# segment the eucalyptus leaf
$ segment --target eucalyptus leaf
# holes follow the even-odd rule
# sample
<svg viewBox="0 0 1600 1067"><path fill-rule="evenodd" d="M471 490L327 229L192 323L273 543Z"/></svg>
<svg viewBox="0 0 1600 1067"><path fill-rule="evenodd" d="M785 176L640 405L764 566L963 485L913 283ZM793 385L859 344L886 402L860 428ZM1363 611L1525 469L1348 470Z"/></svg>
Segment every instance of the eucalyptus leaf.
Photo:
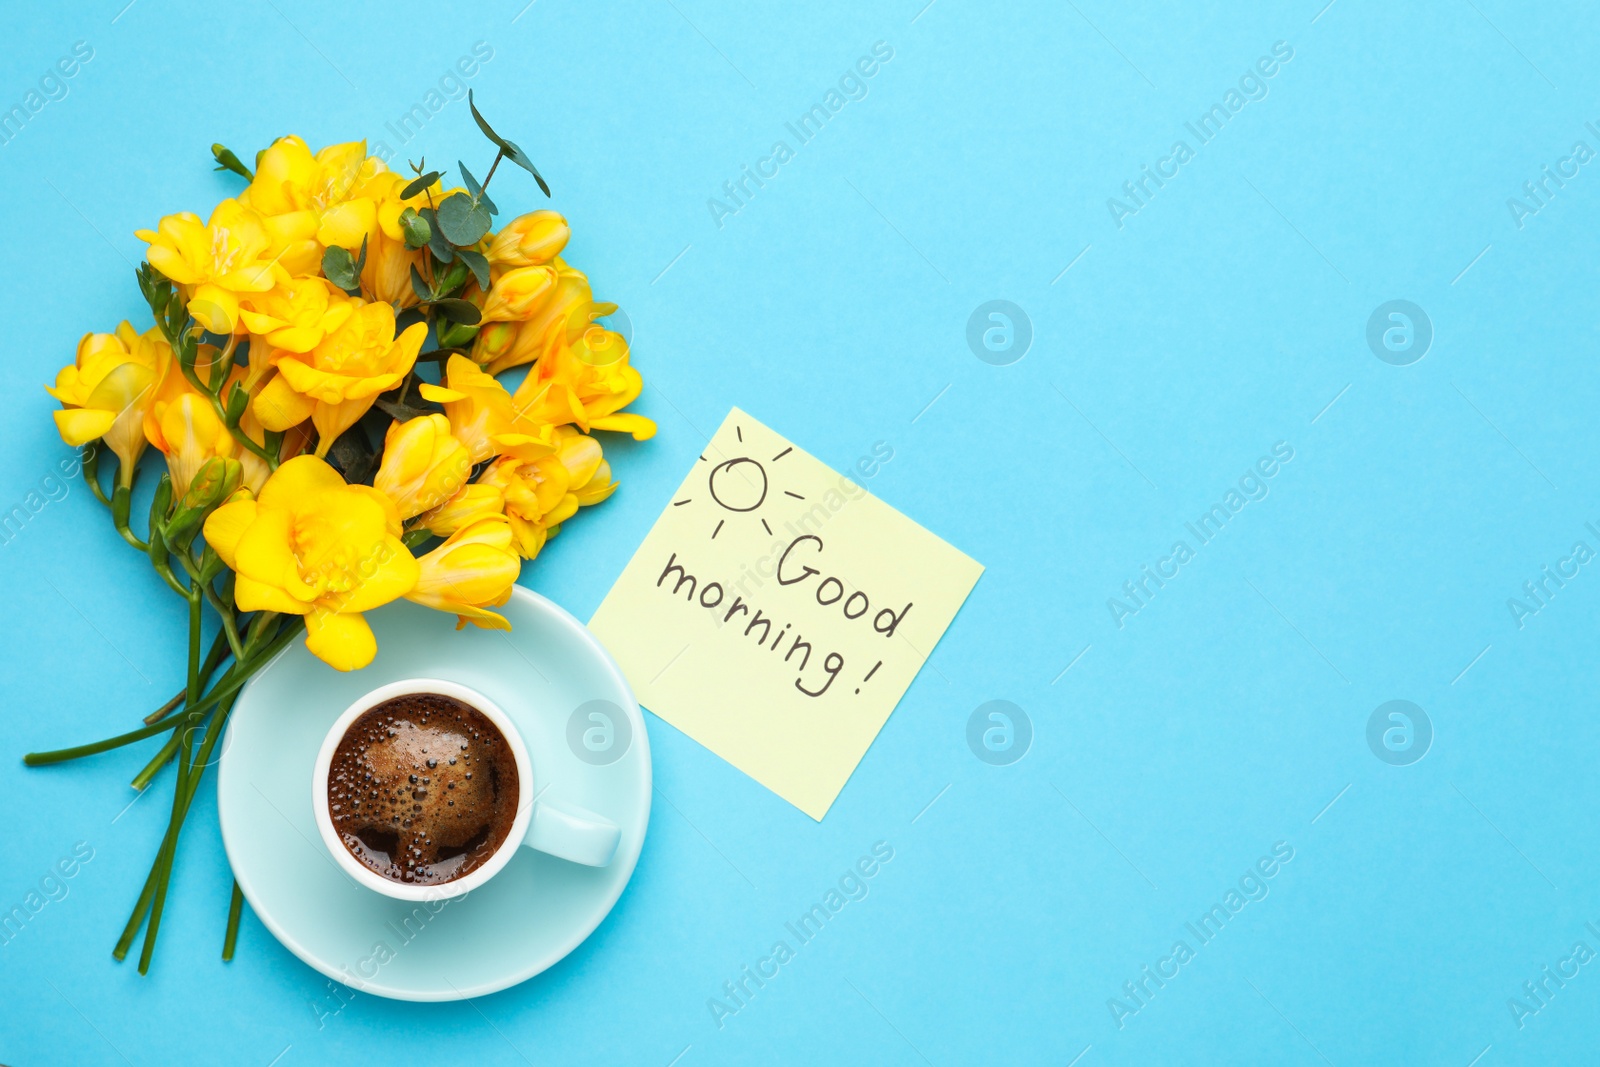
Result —
<svg viewBox="0 0 1600 1067"><path fill-rule="evenodd" d="M491 215L498 214L498 209L480 184L466 167L464 163L458 161L458 166L462 175L467 188L475 203L480 203L487 208Z"/></svg>
<svg viewBox="0 0 1600 1067"><path fill-rule="evenodd" d="M360 259L353 257L348 249L341 246L331 245L325 249L322 261L322 272L329 282L349 294L354 295L359 292L361 270L364 265L365 253L365 242L363 242Z"/></svg>
<svg viewBox="0 0 1600 1067"><path fill-rule="evenodd" d="M419 211L419 216L430 226L430 235L428 246L434 257L442 264L449 264L454 260L455 253L450 243L442 233L438 224L434 208L428 208Z"/></svg>
<svg viewBox="0 0 1600 1067"><path fill-rule="evenodd" d="M370 484L377 465L377 456L365 431L359 424L352 426L336 439L327 454L328 461L339 470L348 484Z"/></svg>
<svg viewBox="0 0 1600 1067"><path fill-rule="evenodd" d="M431 287L413 264L410 268L410 280L413 291L421 301L432 301L434 294Z"/></svg>
<svg viewBox="0 0 1600 1067"><path fill-rule="evenodd" d="M438 171L428 171L407 184L402 191L400 199L409 199L422 193L443 175Z"/></svg>
<svg viewBox="0 0 1600 1067"><path fill-rule="evenodd" d="M460 249L456 253L460 260L468 266L475 278L480 289L487 291L491 285L489 261L485 255L470 249Z"/></svg>
<svg viewBox="0 0 1600 1067"><path fill-rule="evenodd" d="M428 244L432 235L432 230L429 224L415 209L408 207L401 214L398 221L403 235L406 248L412 250L418 249Z"/></svg>
<svg viewBox="0 0 1600 1067"><path fill-rule="evenodd" d="M404 422L419 417L440 412L443 408L438 404L428 408L414 407L406 403L379 398L375 403L376 407L397 420Z"/></svg>
<svg viewBox="0 0 1600 1067"><path fill-rule="evenodd" d="M450 321L470 326L478 324L481 320L481 312L477 305L463 299L445 299L434 302L432 306L440 316Z"/></svg>
<svg viewBox="0 0 1600 1067"><path fill-rule="evenodd" d="M507 152L507 157L532 175L543 193L549 198L552 194L548 184L522 149L516 145L508 142L509 148Z"/></svg>
<svg viewBox="0 0 1600 1067"><path fill-rule="evenodd" d="M467 193L455 193L440 203L437 212L438 227L451 244L458 246L470 246L482 239L492 226L492 217L484 204L476 203Z"/></svg>
<svg viewBox="0 0 1600 1067"><path fill-rule="evenodd" d="M502 137L493 130L478 110L473 99L473 92L469 89L469 107L477 125L487 138L514 163L526 170L532 175L548 199L551 195L549 187L532 162L517 144Z"/></svg>

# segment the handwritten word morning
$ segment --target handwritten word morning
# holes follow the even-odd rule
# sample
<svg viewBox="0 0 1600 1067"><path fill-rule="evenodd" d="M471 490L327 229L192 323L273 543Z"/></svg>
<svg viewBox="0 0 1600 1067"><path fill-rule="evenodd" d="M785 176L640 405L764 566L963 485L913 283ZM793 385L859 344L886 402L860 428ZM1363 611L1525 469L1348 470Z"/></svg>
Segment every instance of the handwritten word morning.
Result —
<svg viewBox="0 0 1600 1067"><path fill-rule="evenodd" d="M809 565L807 559L820 563L825 546L822 538L812 533L793 538L779 558L775 576L778 585L809 593L818 605L839 610L847 620L863 620L862 626L885 637L891 637L914 604L908 602L901 608L881 607L872 616L872 598L860 587L847 594L848 585L840 578ZM783 652L780 663L788 666L797 654L800 658L794 684L801 693L813 698L825 695L845 666L845 658L839 651L827 651L820 670L827 678L813 677L809 688L807 672L815 646L796 628L791 638L792 623L784 621L774 637L776 619L746 602L742 594L735 594L720 618L722 624L731 623L737 615L745 624L742 636L775 654ZM686 602L707 609L720 608L727 596L723 582L702 580L679 563L677 553L672 551L655 585L662 589L670 576L674 578L668 594L684 594ZM880 658L862 679L863 683L871 679L883 662Z"/></svg>

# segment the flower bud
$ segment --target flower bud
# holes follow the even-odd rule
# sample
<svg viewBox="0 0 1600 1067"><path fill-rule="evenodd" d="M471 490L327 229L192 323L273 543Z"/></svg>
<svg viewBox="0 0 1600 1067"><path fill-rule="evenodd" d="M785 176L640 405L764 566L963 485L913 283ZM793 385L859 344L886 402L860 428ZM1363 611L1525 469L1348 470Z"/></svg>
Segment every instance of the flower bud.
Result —
<svg viewBox="0 0 1600 1067"><path fill-rule="evenodd" d="M192 480L180 503L180 508L204 511L230 495L238 488L242 479L242 465L239 460L230 457L214 456L203 463Z"/></svg>
<svg viewBox="0 0 1600 1067"><path fill-rule="evenodd" d="M550 262L564 249L570 235L568 223L558 212L547 210L540 210L523 215L509 223L492 239L487 255L492 264L512 268L540 265Z"/></svg>
<svg viewBox="0 0 1600 1067"><path fill-rule="evenodd" d="M516 321L528 318L538 309L554 287L558 276L555 268L548 266L529 266L509 270L496 281L485 301L482 311L482 322Z"/></svg>
<svg viewBox="0 0 1600 1067"><path fill-rule="evenodd" d="M473 360L481 365L488 365L506 356L517 342L519 333L519 324L514 322L494 322L480 327L472 353Z"/></svg>

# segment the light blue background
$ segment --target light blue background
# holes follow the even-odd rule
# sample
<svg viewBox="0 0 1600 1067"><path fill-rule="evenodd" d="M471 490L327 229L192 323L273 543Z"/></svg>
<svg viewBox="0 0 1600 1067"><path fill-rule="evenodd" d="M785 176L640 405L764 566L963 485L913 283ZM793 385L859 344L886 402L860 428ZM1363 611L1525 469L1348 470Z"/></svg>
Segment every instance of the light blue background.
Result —
<svg viewBox="0 0 1600 1067"><path fill-rule="evenodd" d="M208 168L213 139L248 154L277 135L377 139L479 40L495 53L470 82L486 112L539 161L575 231L569 257L632 316L653 443L606 442L623 490L572 522L523 579L586 619L725 412L736 403L841 470L884 441L895 455L867 487L985 564L988 572L823 823L817 824L655 718L649 720L659 790L638 875L609 921L568 960L527 985L471 1004L419 1007L357 997L335 1017L329 987L246 916L236 962L218 961L229 880L208 787L191 818L152 976L109 955L165 822L169 783L122 815L146 747L40 772L12 757L121 730L180 685L183 613L77 483L0 550L10 608L0 630L7 693L0 910L10 909L79 840L96 858L0 952L0 1061L11 1064L355 1063L393 1055L403 1041L481 1064L976 1063L1546 1064L1591 1058L1600 1007L1600 964L1590 963L1519 1029L1506 1002L1598 925L1594 562L1519 629L1506 602L1600 523L1595 342L1600 163L1591 163L1519 230L1506 203L1600 120L1593 12L1577 2L1315 0L1192 4L887 2L744 6L707 0L357 5L114 0L12 19L0 72L0 104L12 105L79 39L95 56L0 154L6 250L1 503L9 509L64 456L42 390L84 330L144 319L130 270L143 251L132 231L176 209L205 210L239 183ZM894 861L721 1030L706 1004L878 840ZM1295 459L1123 629L1105 605L1280 440ZM1106 1006L1256 862L1281 840L1295 859L1120 1030ZM1437 732L1428 756L1407 768L1381 763L1364 740L1369 713L1394 697L1419 703ZM1017 702L1036 730L1031 752L1010 767L980 763L964 740L971 711L992 698ZM1436 335L1424 360L1395 368L1366 347L1368 314L1394 297L1426 308ZM1020 363L988 366L966 347L968 314L995 297L1024 307L1036 336ZM1209 145L1184 130L1280 39L1295 55ZM895 55L809 145L784 130L880 40ZM1196 156L1119 230L1105 202L1182 137ZM464 103L449 103L401 153L485 161ZM783 138L796 157L719 229L705 202ZM533 185L512 171L495 198L519 210L536 206Z"/></svg>

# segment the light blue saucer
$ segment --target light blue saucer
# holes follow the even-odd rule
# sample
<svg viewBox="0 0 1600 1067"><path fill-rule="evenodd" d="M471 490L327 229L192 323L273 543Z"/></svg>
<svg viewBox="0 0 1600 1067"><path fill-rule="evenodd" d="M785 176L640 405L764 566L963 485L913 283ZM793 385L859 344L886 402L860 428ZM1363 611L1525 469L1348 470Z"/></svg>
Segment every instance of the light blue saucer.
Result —
<svg viewBox="0 0 1600 1067"><path fill-rule="evenodd" d="M648 740L639 707L616 664L586 628L559 606L518 586L501 612L513 623L512 633L454 628L455 616L400 601L366 615L378 638L378 656L367 669L343 675L318 661L297 641L261 670L243 691L225 736L218 771L219 814L226 852L245 896L261 921L289 950L317 971L366 993L411 1001L444 1001L484 995L522 982L553 965L583 941L609 913L632 875L646 834L652 787ZM484 693L513 719L527 742L537 787L612 819L622 828L615 862L604 868L583 867L523 848L492 881L465 897L414 904L385 897L355 883L330 858L314 823L310 792L314 760L329 726L357 697L392 680L430 676L462 683Z"/></svg>

